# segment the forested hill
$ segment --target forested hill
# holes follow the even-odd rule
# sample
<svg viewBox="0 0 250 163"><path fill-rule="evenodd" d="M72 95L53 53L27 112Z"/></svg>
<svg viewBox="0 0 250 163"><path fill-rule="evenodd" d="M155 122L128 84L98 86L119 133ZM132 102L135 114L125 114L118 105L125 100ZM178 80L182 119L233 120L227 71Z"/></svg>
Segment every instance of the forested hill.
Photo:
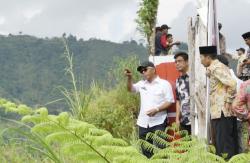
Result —
<svg viewBox="0 0 250 163"><path fill-rule="evenodd" d="M69 78L65 75L66 61L64 53L64 45L61 38L41 38L25 35L10 35L6 36L0 35L0 97L8 98L11 100L19 101L32 106L37 105L43 105L54 100L58 99L62 96L56 87L61 86L69 87ZM85 41L81 39L79 41L75 36L70 35L66 37L71 51L74 53L74 63L76 74L81 80L86 88L88 87L93 80L101 82L107 80L106 76L107 72L114 63L113 61L114 57L126 57L135 54L142 60L147 59L147 52L145 46L139 45L134 41L123 42L122 44L114 43L107 41L93 39ZM48 108L56 106L54 105L48 105ZM58 103L56 107L61 106Z"/></svg>

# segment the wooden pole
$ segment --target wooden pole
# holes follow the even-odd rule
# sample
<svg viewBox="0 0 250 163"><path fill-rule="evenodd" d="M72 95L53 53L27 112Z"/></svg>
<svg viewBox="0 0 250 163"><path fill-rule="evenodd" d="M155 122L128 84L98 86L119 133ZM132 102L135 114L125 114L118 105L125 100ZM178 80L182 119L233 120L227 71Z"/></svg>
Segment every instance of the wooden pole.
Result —
<svg viewBox="0 0 250 163"><path fill-rule="evenodd" d="M195 94L195 28L193 27L192 18L189 18L188 23L188 41L189 59L189 80L190 98L190 105L191 123L191 131L192 135L195 135L195 129L197 124L195 122L196 115L195 106L195 98L194 100Z"/></svg>
<svg viewBox="0 0 250 163"><path fill-rule="evenodd" d="M206 125L206 99L205 78L205 69L201 64L200 59L200 55L198 49L199 45L204 43L207 34L206 29L202 24L199 17L200 16L197 16L194 22L191 18L188 20L188 36L189 58L189 70L190 82L189 80L190 88L190 106L192 131L192 135L196 135L200 138L207 138Z"/></svg>

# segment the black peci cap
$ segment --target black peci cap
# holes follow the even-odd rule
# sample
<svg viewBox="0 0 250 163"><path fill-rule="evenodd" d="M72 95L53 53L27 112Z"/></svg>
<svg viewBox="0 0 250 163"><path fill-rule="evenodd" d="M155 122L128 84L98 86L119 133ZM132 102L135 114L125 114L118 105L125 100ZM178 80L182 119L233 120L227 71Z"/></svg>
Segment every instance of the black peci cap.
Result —
<svg viewBox="0 0 250 163"><path fill-rule="evenodd" d="M250 32L245 32L247 33L242 34L243 39L245 39L250 38Z"/></svg>
<svg viewBox="0 0 250 163"><path fill-rule="evenodd" d="M137 71L141 72L142 69L149 67L153 67L154 68L155 67L153 63L149 61L144 61L146 62L141 63L141 65L137 67Z"/></svg>
<svg viewBox="0 0 250 163"><path fill-rule="evenodd" d="M201 46L203 47L199 47L200 54L217 54L217 47L215 46Z"/></svg>

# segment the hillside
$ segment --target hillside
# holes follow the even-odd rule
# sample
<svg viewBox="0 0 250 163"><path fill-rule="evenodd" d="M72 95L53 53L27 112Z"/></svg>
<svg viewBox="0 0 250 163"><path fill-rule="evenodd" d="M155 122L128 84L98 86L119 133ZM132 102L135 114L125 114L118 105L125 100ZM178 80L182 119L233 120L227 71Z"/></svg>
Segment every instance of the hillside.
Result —
<svg viewBox="0 0 250 163"><path fill-rule="evenodd" d="M64 45L61 38L39 38L27 35L10 35L6 36L0 35L0 74L1 78L0 83L0 96L19 102L25 103L32 106L43 105L62 97L62 96L58 89L58 86L63 86L69 89L69 77L65 74L66 62L64 51ZM66 36L69 47L74 55L74 63L76 75L83 84L84 88L87 89L92 81L109 84L108 81L107 73L111 68L114 63L114 58L119 57L124 58L135 54L142 60L147 59L147 52L145 47L136 43L135 41L128 41L121 44L96 39L86 40L81 39L79 40L74 36L70 35ZM65 103L62 101L46 106L49 108L65 108Z"/></svg>

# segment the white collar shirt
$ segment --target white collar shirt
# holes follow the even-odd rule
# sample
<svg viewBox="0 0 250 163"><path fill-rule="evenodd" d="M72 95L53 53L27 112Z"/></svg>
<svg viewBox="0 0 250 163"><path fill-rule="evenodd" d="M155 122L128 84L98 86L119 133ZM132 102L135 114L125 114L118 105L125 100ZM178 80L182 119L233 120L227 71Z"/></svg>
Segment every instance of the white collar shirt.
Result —
<svg viewBox="0 0 250 163"><path fill-rule="evenodd" d="M167 112L166 110L159 112L152 117L150 117L145 113L149 110L159 107L165 103L166 102L174 103L174 98L171 84L166 80L161 79L157 76L152 82L148 82L147 80L142 80L133 85L133 92L140 93L140 97L141 101L140 110L138 118L137 123L138 126L146 128L151 127L158 125L163 124L167 116Z"/></svg>

